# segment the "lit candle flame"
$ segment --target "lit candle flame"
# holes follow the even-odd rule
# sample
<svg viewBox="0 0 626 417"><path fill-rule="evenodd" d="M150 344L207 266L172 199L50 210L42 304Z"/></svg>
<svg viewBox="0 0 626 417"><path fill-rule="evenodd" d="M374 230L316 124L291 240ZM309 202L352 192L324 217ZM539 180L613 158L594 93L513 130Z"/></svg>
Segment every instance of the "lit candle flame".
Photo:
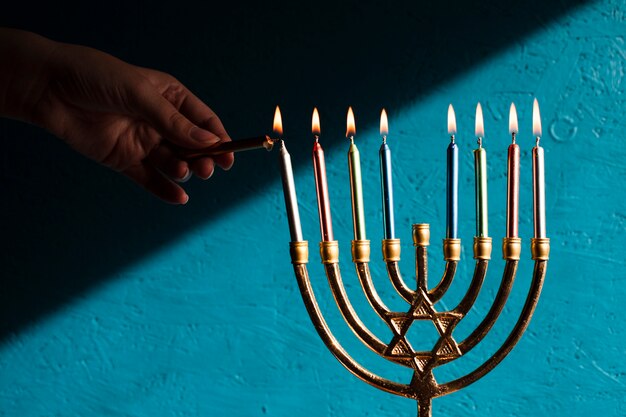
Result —
<svg viewBox="0 0 626 417"><path fill-rule="evenodd" d="M283 134L282 120L281 113L278 105L276 107L273 124L273 130L275 134L280 138Z"/></svg>
<svg viewBox="0 0 626 417"><path fill-rule="evenodd" d="M539 107L537 99L535 97L533 105L533 133L535 137L541 137L542 133L542 131L540 115Z"/></svg>
<svg viewBox="0 0 626 417"><path fill-rule="evenodd" d="M346 137L351 137L355 135L356 134L355 121L354 115L352 107L349 107L347 115L347 124Z"/></svg>
<svg viewBox="0 0 626 417"><path fill-rule="evenodd" d="M511 103L510 109L509 120L509 133L512 134L517 134L518 132L518 120L516 108L514 104L515 103Z"/></svg>
<svg viewBox="0 0 626 417"><path fill-rule="evenodd" d="M317 108L315 107L313 112L312 119L312 131L313 135L318 136L319 136L321 132L320 127L320 123L319 114Z"/></svg>
<svg viewBox="0 0 626 417"><path fill-rule="evenodd" d="M482 107L480 103L480 101L477 105L476 109L475 122L475 136L478 138L483 138L484 136L484 124Z"/></svg>
<svg viewBox="0 0 626 417"><path fill-rule="evenodd" d="M384 137L388 136L388 119L387 114L385 109L383 108L381 112L380 123L380 135Z"/></svg>
<svg viewBox="0 0 626 417"><path fill-rule="evenodd" d="M456 134L456 119L454 110L452 104L450 104L448 108L448 132L451 136Z"/></svg>

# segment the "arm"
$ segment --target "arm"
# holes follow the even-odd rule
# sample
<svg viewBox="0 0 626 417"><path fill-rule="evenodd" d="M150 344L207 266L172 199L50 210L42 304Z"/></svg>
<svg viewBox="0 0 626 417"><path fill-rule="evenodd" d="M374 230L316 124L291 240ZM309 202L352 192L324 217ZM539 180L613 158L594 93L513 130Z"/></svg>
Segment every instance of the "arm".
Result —
<svg viewBox="0 0 626 417"><path fill-rule="evenodd" d="M92 48L55 42L35 34L18 30L0 28L0 115L25 121L43 127L66 142L71 147L89 158L129 177L157 196L168 202L185 204L189 197L175 180L183 180L191 171L202 178L211 177L215 164L228 170L234 161L232 153L213 158L203 158L192 161L183 160L171 150L170 144L192 149L207 147L230 139L216 114L175 78L165 73L132 65Z"/></svg>

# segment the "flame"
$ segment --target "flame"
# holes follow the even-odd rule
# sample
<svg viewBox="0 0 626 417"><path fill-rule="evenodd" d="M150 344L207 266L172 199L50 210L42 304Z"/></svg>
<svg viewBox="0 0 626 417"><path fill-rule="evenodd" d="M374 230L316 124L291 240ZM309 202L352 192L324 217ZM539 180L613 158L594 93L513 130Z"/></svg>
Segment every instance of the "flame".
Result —
<svg viewBox="0 0 626 417"><path fill-rule="evenodd" d="M319 136L321 132L320 127L320 120L318 111L316 107L314 107L312 118L312 131L313 135L318 136Z"/></svg>
<svg viewBox="0 0 626 417"><path fill-rule="evenodd" d="M380 135L383 136L387 136L388 134L388 119L387 114L385 109L383 108L381 112L380 123Z"/></svg>
<svg viewBox="0 0 626 417"><path fill-rule="evenodd" d="M517 134L518 132L518 120L516 108L514 104L515 103L511 103L510 109L509 120L509 133L512 134Z"/></svg>
<svg viewBox="0 0 626 417"><path fill-rule="evenodd" d="M351 137L355 135L356 133L355 120L353 111L352 107L349 107L347 115L347 124L346 137Z"/></svg>
<svg viewBox="0 0 626 417"><path fill-rule="evenodd" d="M451 136L456 134L456 119L454 110L452 104L450 104L448 108L448 132Z"/></svg>
<svg viewBox="0 0 626 417"><path fill-rule="evenodd" d="M477 105L476 109L475 122L475 136L479 138L483 138L484 136L484 124L482 107L480 103L480 101Z"/></svg>
<svg viewBox="0 0 626 417"><path fill-rule="evenodd" d="M273 124L273 130L275 134L279 137L281 137L283 133L282 120L281 113L278 105L276 107Z"/></svg>
<svg viewBox="0 0 626 417"><path fill-rule="evenodd" d="M537 99L535 97L533 105L533 133L535 137L541 137L542 133L541 121L539 107Z"/></svg>

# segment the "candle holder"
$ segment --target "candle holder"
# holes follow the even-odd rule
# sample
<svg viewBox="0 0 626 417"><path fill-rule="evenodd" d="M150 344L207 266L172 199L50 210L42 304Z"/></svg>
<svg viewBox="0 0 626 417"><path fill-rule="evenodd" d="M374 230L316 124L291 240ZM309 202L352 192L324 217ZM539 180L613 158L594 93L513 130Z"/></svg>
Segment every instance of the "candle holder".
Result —
<svg viewBox="0 0 626 417"><path fill-rule="evenodd" d="M483 377L497 366L515 346L528 326L538 301L545 276L550 247L548 238L531 238L531 255L535 262L532 283L519 319L503 344L488 360L466 375L445 383L438 382L432 373L435 368L460 358L474 348L490 331L502 311L514 283L521 250L521 238L504 238L502 247L505 264L502 280L490 310L482 321L466 339L457 342L453 335L455 328L473 306L485 278L492 250L492 238L475 236L473 249L476 262L473 277L466 294L454 309L438 312L435 306L451 286L460 260L461 240L449 238L443 240L443 251L446 264L444 273L438 284L429 289L428 283L427 250L430 238L429 224L414 224L413 229L413 241L416 253L416 288L410 288L402 277L399 266L401 244L399 239L383 239L382 252L388 276L397 293L409 306L406 311L391 311L380 298L374 286L369 268L370 254L370 240L352 240L352 258L362 289L373 310L388 326L391 332L388 343L383 342L364 325L353 308L343 285L338 260L338 241L324 241L320 243L320 255L331 290L341 314L355 335L369 348L386 360L412 370L412 379L404 383L388 380L369 371L351 357L332 334L318 306L307 271L308 241L294 241L290 243L290 255L304 304L316 330L327 347L343 366L360 379L377 388L396 395L416 400L418 417L431 416L432 399L460 390ZM431 321L440 336L430 351L418 351L413 348L406 336L414 321Z"/></svg>

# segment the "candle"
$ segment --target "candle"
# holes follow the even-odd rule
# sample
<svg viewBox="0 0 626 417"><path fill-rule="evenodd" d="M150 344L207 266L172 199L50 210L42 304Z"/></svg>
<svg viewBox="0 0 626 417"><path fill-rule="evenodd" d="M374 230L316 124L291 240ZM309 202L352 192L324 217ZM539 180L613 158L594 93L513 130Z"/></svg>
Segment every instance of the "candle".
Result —
<svg viewBox="0 0 626 417"><path fill-rule="evenodd" d="M320 128L319 114L316 107L314 110L312 120L312 130L315 140L313 148L313 162L316 188L321 235L322 241L334 241L327 182L324 154L323 148L319 142Z"/></svg>
<svg viewBox="0 0 626 417"><path fill-rule="evenodd" d="M507 180L507 200L506 223L506 237L518 237L519 198L519 179L520 157L520 151L519 147L516 143L516 135L518 131L517 112L514 104L512 103L510 108L509 125L509 130L512 137L512 143L508 149Z"/></svg>
<svg viewBox="0 0 626 417"><path fill-rule="evenodd" d="M458 148L455 142L456 126L456 122L454 110L450 103L448 110L448 131L451 140L447 150L447 170L446 203L446 238L452 238L456 239L458 235Z"/></svg>
<svg viewBox="0 0 626 417"><path fill-rule="evenodd" d="M382 203L383 217L384 239L395 239L393 197L392 175L391 154L390 148L387 144L388 124L387 114L384 108L381 113L380 124L380 134L382 138L382 142L379 153L381 180Z"/></svg>
<svg viewBox="0 0 626 417"><path fill-rule="evenodd" d="M278 105L275 112L273 128L274 132L280 139L281 144L280 151L280 162L281 174L284 196L290 233L292 242L303 240L297 201L297 198L290 155L288 152L282 139L283 134L281 113Z"/></svg>
<svg viewBox="0 0 626 417"><path fill-rule="evenodd" d="M348 155L352 209L354 236L354 240L366 240L365 222L363 204L363 198L362 181L360 159L360 154L358 149L354 142L354 136L356 132L354 114L351 106L349 107L347 117L347 128L346 135L350 140Z"/></svg>
<svg viewBox="0 0 626 417"><path fill-rule="evenodd" d="M533 202L534 224L534 238L546 238L545 199L545 181L544 158L544 150L539 145L542 132L538 101L535 97L533 108L533 133L536 138L536 145L532 151L533 185Z"/></svg>
<svg viewBox="0 0 626 417"><path fill-rule="evenodd" d="M486 151L482 146L482 140L484 136L484 129L483 114L481 105L479 102L476 109L475 128L475 134L477 138L478 148L473 151L474 155L475 171L475 191L476 213L476 236L481 237L488 237L488 208L487 185L487 170Z"/></svg>

